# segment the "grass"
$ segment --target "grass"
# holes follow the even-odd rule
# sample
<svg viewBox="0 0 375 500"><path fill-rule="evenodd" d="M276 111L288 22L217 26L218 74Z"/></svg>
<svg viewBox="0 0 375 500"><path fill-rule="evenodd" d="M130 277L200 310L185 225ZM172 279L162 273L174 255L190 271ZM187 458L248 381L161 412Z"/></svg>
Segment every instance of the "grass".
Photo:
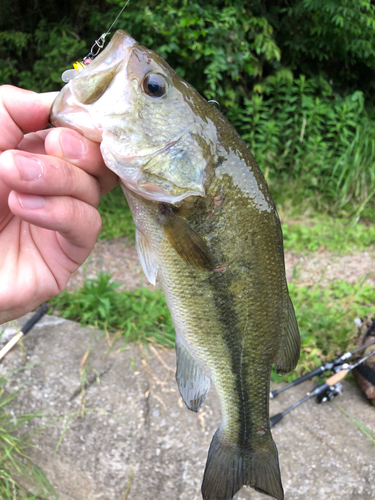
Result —
<svg viewBox="0 0 375 500"><path fill-rule="evenodd" d="M369 203L359 216L357 207L352 206L339 212L331 207L323 197L309 187L304 186L297 182L275 184L271 181L269 186L276 203L282 224L285 248L296 253L314 251L321 249L336 252L347 252L364 250L375 246L375 200Z"/></svg>
<svg viewBox="0 0 375 500"><path fill-rule="evenodd" d="M375 445L375 431L367 426L363 424L349 415L340 405L336 404L336 405L341 412L360 430L364 436L368 438L373 445Z"/></svg>
<svg viewBox="0 0 375 500"><path fill-rule="evenodd" d="M25 429L30 421L42 415L38 413L34 414L16 415L12 414L7 411L7 406L17 395L20 389L7 393L4 386L16 375L17 371L14 372L8 372L6 376L0 377L0 498L3 500L40 500L50 498L58 498L47 478L39 468L27 455L27 450L29 443L30 434L26 431L23 437L18 437L21 429ZM26 488L18 482L21 477L23 485L28 484L30 488ZM30 493L31 489L35 493ZM17 437L15 434L17 430Z"/></svg>
<svg viewBox="0 0 375 500"><path fill-rule="evenodd" d="M345 217L337 219L323 213L304 216L294 210L285 210L281 207L280 213L281 219L286 221L282 225L285 248L296 253L311 251L322 249L337 252L345 252L357 250L364 250L371 246L375 246L375 224L356 223L354 218ZM125 236L134 241L135 229L130 210L120 186L117 186L113 191L105 195L100 202L99 209L102 219L102 228L99 239L111 239ZM296 217L292 220L284 215L288 212L296 213Z"/></svg>
<svg viewBox="0 0 375 500"><path fill-rule="evenodd" d="M286 376L283 380L291 380L323 363L325 359L332 359L339 354L354 347L353 341L355 332L354 318L360 316L371 316L375 311L375 291L372 286L363 282L352 284L340 279L323 288L318 283L311 286L300 286L294 283L289 284L290 293L295 309L300 329L302 345L300 362L297 369L293 374ZM90 280L75 292L64 292L59 296L51 300L54 309L59 315L79 322L83 325L89 324L115 332L122 336L125 341L137 341L146 342L150 340L169 347L174 347L174 329L164 296L160 290L153 292L143 288L135 292L117 291L118 285L112 282L109 274L100 274L97 280ZM280 377L273 375L274 380L280 381Z"/></svg>
<svg viewBox="0 0 375 500"><path fill-rule="evenodd" d="M354 339L357 331L354 322L355 317L373 316L375 312L375 290L371 285L364 282L350 283L343 280L338 280L322 288L319 283L309 286L300 286L294 283L289 284L289 290L295 309L301 336L301 355L299 365L293 375L288 375L286 379L290 380L322 364L326 359L331 360L339 354L354 348ZM276 380L280 380L279 376Z"/></svg>
<svg viewBox="0 0 375 500"><path fill-rule="evenodd" d="M102 229L99 236L99 239L112 239L126 236L134 241L135 235L135 229L130 210L125 197L119 184L116 188L102 197L98 209L102 219Z"/></svg>
<svg viewBox="0 0 375 500"><path fill-rule="evenodd" d="M321 216L320 218L309 219L307 224L295 223L283 223L282 226L284 241L284 248L297 253L309 251L326 250L340 253L345 252L366 250L371 246L375 246L375 225L354 224L347 220L336 219Z"/></svg>
<svg viewBox="0 0 375 500"><path fill-rule="evenodd" d="M85 282L81 288L74 292L65 291L50 301L53 309L57 310L58 314L64 317L78 322L82 325L93 325L99 328L114 332L120 331L125 341L137 341L146 342L150 340L166 346L174 346L174 329L163 293L158 288L154 293L146 288L142 288L134 292L126 291L116 291L119 285L111 281L111 276L106 273L100 273L98 279Z"/></svg>

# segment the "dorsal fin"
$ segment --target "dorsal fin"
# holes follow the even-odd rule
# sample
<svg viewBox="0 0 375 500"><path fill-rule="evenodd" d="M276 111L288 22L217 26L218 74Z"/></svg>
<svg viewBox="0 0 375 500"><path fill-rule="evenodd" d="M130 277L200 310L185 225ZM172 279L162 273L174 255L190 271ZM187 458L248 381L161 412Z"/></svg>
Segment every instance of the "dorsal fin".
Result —
<svg viewBox="0 0 375 500"><path fill-rule="evenodd" d="M274 362L276 370L279 375L283 375L293 370L297 365L300 355L300 336L293 305L289 296L288 298L288 318L282 334L281 345Z"/></svg>

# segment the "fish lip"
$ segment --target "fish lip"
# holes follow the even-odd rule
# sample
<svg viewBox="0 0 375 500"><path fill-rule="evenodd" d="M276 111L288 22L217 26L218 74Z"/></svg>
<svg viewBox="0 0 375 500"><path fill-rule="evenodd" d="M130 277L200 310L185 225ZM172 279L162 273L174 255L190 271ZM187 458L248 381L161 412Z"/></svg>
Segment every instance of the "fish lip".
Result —
<svg viewBox="0 0 375 500"><path fill-rule="evenodd" d="M49 122L54 127L64 127L75 130L87 138L95 142L101 143L103 138L103 132L102 127L94 124L92 116L78 100L76 100L72 103L68 103L70 99L75 99L74 93L73 93L69 82L60 92L57 96L52 105ZM61 111L65 106L67 106L66 111ZM80 118L77 120L77 115Z"/></svg>
<svg viewBox="0 0 375 500"><path fill-rule="evenodd" d="M68 128L76 131L85 137L92 141L101 144L103 137L103 132L102 128L95 127L91 127L77 126L75 125L74 121L69 120L65 119L61 119L51 114L50 121L49 123L55 128L60 127Z"/></svg>
<svg viewBox="0 0 375 500"><path fill-rule="evenodd" d="M103 140L103 130L100 124L95 123L95 118L87 107L92 105L80 102L75 93L73 87L73 80L78 80L85 77L89 71L94 73L102 71L101 67L108 62L108 68L117 65L122 65L129 58L137 41L126 32L122 30L117 30L109 44L84 70L66 84L56 97L51 107L50 118L50 124L55 127L67 127L79 132L89 139L99 143ZM111 60L111 53L116 55L115 59ZM65 111L61 111L65 106L69 106ZM106 51L111 46L111 52ZM77 114L81 117L77 119Z"/></svg>

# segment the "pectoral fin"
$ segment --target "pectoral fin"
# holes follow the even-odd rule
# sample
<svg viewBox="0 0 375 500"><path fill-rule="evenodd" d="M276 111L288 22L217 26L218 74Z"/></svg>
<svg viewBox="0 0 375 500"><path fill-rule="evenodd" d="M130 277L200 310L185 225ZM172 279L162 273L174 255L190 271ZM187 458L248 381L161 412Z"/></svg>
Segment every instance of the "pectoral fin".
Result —
<svg viewBox="0 0 375 500"><path fill-rule="evenodd" d="M139 257L141 263L145 274L150 283L155 286L158 268L158 264L155 257L153 250L150 244L143 234L137 229L136 230L135 237L137 250Z"/></svg>
<svg viewBox="0 0 375 500"><path fill-rule="evenodd" d="M186 348L176 339L176 347L177 363L176 378L181 396L188 408L193 411L197 412L204 403L210 387L210 379L204 373Z"/></svg>
<svg viewBox="0 0 375 500"><path fill-rule="evenodd" d="M293 370L297 365L300 355L300 336L293 305L289 297L288 308L288 315L281 342L281 346L274 362L276 370L279 375L283 375Z"/></svg>
<svg viewBox="0 0 375 500"><path fill-rule="evenodd" d="M158 221L163 227L166 237L181 259L199 269L208 271L214 268L210 251L207 245L200 235L194 231L186 221L174 213L171 207L166 204L160 204L159 211Z"/></svg>

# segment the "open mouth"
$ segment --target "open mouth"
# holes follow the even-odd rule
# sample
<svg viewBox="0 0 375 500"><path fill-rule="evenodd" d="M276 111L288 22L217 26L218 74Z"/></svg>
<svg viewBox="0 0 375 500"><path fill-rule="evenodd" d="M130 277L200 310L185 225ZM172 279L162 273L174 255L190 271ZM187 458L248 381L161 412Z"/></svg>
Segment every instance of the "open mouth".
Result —
<svg viewBox="0 0 375 500"><path fill-rule="evenodd" d="M113 95L121 95L118 90L124 88L125 71L122 70L127 65L136 41L124 31L117 31L104 51L73 78L69 82L61 91L54 102L51 111L50 123L54 126L63 126L74 129L95 142L102 142L102 128L99 119L113 107ZM107 90L111 87L110 92Z"/></svg>

